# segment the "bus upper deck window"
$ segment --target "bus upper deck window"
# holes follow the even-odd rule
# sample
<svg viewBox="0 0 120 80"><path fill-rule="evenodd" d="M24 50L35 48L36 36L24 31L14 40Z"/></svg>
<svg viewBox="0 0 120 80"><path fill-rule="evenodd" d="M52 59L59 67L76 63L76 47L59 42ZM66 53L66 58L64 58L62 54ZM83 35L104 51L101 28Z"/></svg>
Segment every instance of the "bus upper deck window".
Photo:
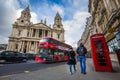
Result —
<svg viewBox="0 0 120 80"><path fill-rule="evenodd" d="M40 42L49 42L49 38L43 38L45 39L41 39Z"/></svg>

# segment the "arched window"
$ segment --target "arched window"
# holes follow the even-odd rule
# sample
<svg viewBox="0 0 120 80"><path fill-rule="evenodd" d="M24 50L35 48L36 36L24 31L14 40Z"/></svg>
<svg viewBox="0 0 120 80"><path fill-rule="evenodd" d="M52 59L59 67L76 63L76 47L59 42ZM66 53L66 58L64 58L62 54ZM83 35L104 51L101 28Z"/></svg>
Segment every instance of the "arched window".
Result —
<svg viewBox="0 0 120 80"><path fill-rule="evenodd" d="M58 28L60 28L60 25L57 25Z"/></svg>
<svg viewBox="0 0 120 80"><path fill-rule="evenodd" d="M58 40L60 38L60 34L58 34Z"/></svg>
<svg viewBox="0 0 120 80"><path fill-rule="evenodd" d="M29 37L29 32L28 30L27 37Z"/></svg>
<svg viewBox="0 0 120 80"><path fill-rule="evenodd" d="M21 32L22 31L18 31L18 36L20 36Z"/></svg>
<svg viewBox="0 0 120 80"><path fill-rule="evenodd" d="M18 48L18 44L16 44L16 51Z"/></svg>

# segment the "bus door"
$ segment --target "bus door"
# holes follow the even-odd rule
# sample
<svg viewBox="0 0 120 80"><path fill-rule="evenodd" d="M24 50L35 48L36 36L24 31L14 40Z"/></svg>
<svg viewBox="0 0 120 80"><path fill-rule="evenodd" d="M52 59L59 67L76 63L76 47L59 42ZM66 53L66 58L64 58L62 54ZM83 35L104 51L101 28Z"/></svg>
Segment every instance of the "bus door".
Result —
<svg viewBox="0 0 120 80"><path fill-rule="evenodd" d="M53 61L54 59L53 60L54 56L54 50L50 48L48 48L48 56L49 60Z"/></svg>
<svg viewBox="0 0 120 80"><path fill-rule="evenodd" d="M63 61L64 59L64 52L60 50L54 50L54 61Z"/></svg>

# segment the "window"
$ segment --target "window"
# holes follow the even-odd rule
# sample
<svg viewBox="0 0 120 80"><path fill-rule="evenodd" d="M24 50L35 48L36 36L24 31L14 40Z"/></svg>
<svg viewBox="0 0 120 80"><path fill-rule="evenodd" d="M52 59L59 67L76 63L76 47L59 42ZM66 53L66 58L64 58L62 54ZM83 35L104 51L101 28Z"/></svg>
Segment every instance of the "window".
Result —
<svg viewBox="0 0 120 80"><path fill-rule="evenodd" d="M34 47L34 42L32 40L31 47Z"/></svg>
<svg viewBox="0 0 120 80"><path fill-rule="evenodd" d="M107 43L109 50L110 53L112 53L117 49L119 48L118 43L115 37L114 39L113 39Z"/></svg>
<svg viewBox="0 0 120 80"><path fill-rule="evenodd" d="M16 44L16 49L18 49L18 44Z"/></svg>
<svg viewBox="0 0 120 80"><path fill-rule="evenodd" d="M45 31L45 36L47 36L48 35L48 31L46 29Z"/></svg>
<svg viewBox="0 0 120 80"><path fill-rule="evenodd" d="M51 32L51 36L52 38L52 34Z"/></svg>
<svg viewBox="0 0 120 80"><path fill-rule="evenodd" d="M40 48L42 49L39 49L39 54L42 55L46 55L48 53L48 49L44 48Z"/></svg>
<svg viewBox="0 0 120 80"><path fill-rule="evenodd" d="M27 34L27 37L29 37L29 31Z"/></svg>
<svg viewBox="0 0 120 80"><path fill-rule="evenodd" d="M22 24L24 21L25 20L21 20Z"/></svg>
<svg viewBox="0 0 120 80"><path fill-rule="evenodd" d="M36 29L33 29L33 36L31 37L35 37Z"/></svg>
<svg viewBox="0 0 120 80"><path fill-rule="evenodd" d="M39 33L39 37L42 37L42 30L40 28Z"/></svg>
<svg viewBox="0 0 120 80"><path fill-rule="evenodd" d="M58 34L58 40L60 38L60 34Z"/></svg>
<svg viewBox="0 0 120 80"><path fill-rule="evenodd" d="M60 25L56 26L59 28L60 28Z"/></svg>
<svg viewBox="0 0 120 80"><path fill-rule="evenodd" d="M20 36L21 32L22 31L18 31L18 36Z"/></svg>

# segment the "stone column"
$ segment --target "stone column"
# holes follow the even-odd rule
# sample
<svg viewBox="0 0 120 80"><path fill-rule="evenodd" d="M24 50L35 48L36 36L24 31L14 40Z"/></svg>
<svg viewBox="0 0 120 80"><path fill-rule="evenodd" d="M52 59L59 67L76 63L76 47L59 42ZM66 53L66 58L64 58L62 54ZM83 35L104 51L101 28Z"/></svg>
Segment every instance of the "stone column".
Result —
<svg viewBox="0 0 120 80"><path fill-rule="evenodd" d="M31 50L31 40L29 43L29 53Z"/></svg>
<svg viewBox="0 0 120 80"><path fill-rule="evenodd" d="M11 45L10 40L7 48L9 51L11 49L10 46Z"/></svg>
<svg viewBox="0 0 120 80"><path fill-rule="evenodd" d="M13 43L11 41L11 46L10 47L12 51L12 49Z"/></svg>
<svg viewBox="0 0 120 80"><path fill-rule="evenodd" d="M27 48L27 52L29 52L29 46L30 42L28 40Z"/></svg>
<svg viewBox="0 0 120 80"><path fill-rule="evenodd" d="M18 47L18 52L20 52L21 44L23 43L19 42Z"/></svg>
<svg viewBox="0 0 120 80"><path fill-rule="evenodd" d="M13 44L11 41L11 49L12 51Z"/></svg>
<svg viewBox="0 0 120 80"><path fill-rule="evenodd" d="M44 36L44 31L42 29L42 39Z"/></svg>
<svg viewBox="0 0 120 80"><path fill-rule="evenodd" d="M30 29L30 33L29 35L31 38L32 29Z"/></svg>
<svg viewBox="0 0 120 80"><path fill-rule="evenodd" d="M29 33L29 37L31 37L31 35L32 29L30 29Z"/></svg>
<svg viewBox="0 0 120 80"><path fill-rule="evenodd" d="M26 52L28 52L28 49L29 45L28 47L29 42L27 40L26 45Z"/></svg>
<svg viewBox="0 0 120 80"><path fill-rule="evenodd" d="M37 29L37 39L39 36L39 29Z"/></svg>
<svg viewBox="0 0 120 80"><path fill-rule="evenodd" d="M16 43L12 42L12 50L14 50L15 44Z"/></svg>
<svg viewBox="0 0 120 80"><path fill-rule="evenodd" d="M38 39L39 37L40 29L38 29Z"/></svg>
<svg viewBox="0 0 120 80"><path fill-rule="evenodd" d="M48 30L46 30L47 32L47 37L49 35Z"/></svg>
<svg viewBox="0 0 120 80"><path fill-rule="evenodd" d="M23 41L21 41L20 50L20 52L23 52Z"/></svg>
<svg viewBox="0 0 120 80"><path fill-rule="evenodd" d="M35 37L37 37L37 34L38 30L36 28Z"/></svg>
<svg viewBox="0 0 120 80"><path fill-rule="evenodd" d="M25 42L23 40L22 51L23 53L24 47Z"/></svg>
<svg viewBox="0 0 120 80"><path fill-rule="evenodd" d="M33 27L31 30L31 38L33 34Z"/></svg>
<svg viewBox="0 0 120 80"><path fill-rule="evenodd" d="M45 29L43 32L43 36L45 37Z"/></svg>
<svg viewBox="0 0 120 80"><path fill-rule="evenodd" d="M48 29L48 36L50 36L50 31Z"/></svg>
<svg viewBox="0 0 120 80"><path fill-rule="evenodd" d="M41 31L43 30L39 29L39 36L40 34L39 38L43 37L40 35L42 35Z"/></svg>
<svg viewBox="0 0 120 80"><path fill-rule="evenodd" d="M22 51L23 41L21 41L20 50L21 53Z"/></svg>
<svg viewBox="0 0 120 80"><path fill-rule="evenodd" d="M35 42L37 43L36 48L36 52L37 50L36 55L38 52L38 43L40 42Z"/></svg>
<svg viewBox="0 0 120 80"><path fill-rule="evenodd" d="M31 29L31 38L33 34L33 29Z"/></svg>
<svg viewBox="0 0 120 80"><path fill-rule="evenodd" d="M35 42L35 55L37 51L37 42Z"/></svg>

